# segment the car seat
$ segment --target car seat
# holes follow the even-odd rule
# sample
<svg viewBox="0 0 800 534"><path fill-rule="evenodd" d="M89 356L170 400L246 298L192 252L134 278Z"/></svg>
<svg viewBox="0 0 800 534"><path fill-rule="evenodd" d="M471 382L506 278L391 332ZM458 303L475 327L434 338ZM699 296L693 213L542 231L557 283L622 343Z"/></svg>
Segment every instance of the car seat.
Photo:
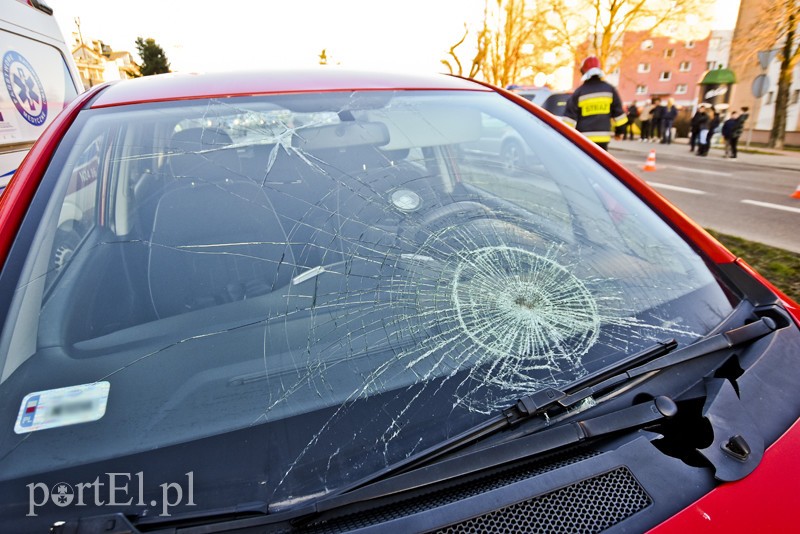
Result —
<svg viewBox="0 0 800 534"><path fill-rule="evenodd" d="M259 185L240 173L238 156L229 136L221 130L205 128L192 128L177 133L173 139L169 165L174 178L159 197L154 213L147 266L150 297L157 317L161 318L265 294L288 283L296 266L286 233L268 197Z"/></svg>

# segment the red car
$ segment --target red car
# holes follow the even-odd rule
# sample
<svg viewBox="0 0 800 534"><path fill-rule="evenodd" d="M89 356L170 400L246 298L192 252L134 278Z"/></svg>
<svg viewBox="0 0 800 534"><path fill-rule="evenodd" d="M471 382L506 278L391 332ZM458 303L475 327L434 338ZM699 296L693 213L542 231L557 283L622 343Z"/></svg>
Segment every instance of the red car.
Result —
<svg viewBox="0 0 800 534"><path fill-rule="evenodd" d="M157 76L95 87L75 100L37 142L0 199L0 407L0 522L3 532L418 532L632 532L686 529L791 530L797 505L800 398L800 308L615 160L519 95L451 76L419 77L323 69L319 71ZM481 127L488 118L514 131L534 156L522 167L480 155Z"/></svg>

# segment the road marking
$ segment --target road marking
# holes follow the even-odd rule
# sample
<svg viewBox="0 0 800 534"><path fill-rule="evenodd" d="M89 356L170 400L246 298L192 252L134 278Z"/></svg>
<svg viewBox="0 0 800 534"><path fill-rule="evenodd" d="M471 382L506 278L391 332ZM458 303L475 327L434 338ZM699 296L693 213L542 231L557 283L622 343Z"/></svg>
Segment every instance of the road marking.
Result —
<svg viewBox="0 0 800 534"><path fill-rule="evenodd" d="M676 186L649 181L647 183L652 186L657 188L698 195L708 194L704 191L695 189Z"/></svg>
<svg viewBox="0 0 800 534"><path fill-rule="evenodd" d="M757 201L746 199L739 202L743 203L763 207L780 210L792 212L796 213L800 213L800 208L792 207L776 204Z"/></svg>
<svg viewBox="0 0 800 534"><path fill-rule="evenodd" d="M694 173L705 174L718 176L729 177L734 175L726 172L715 171L700 169L683 167L679 166L669 165L668 168L676 169Z"/></svg>
<svg viewBox="0 0 800 534"><path fill-rule="evenodd" d="M725 177L730 177L734 175L732 173L700 169L671 165L663 165L657 164L657 169L659 170L668 168L693 173L711 175ZM643 162L617 158L618 161L631 169L643 165Z"/></svg>

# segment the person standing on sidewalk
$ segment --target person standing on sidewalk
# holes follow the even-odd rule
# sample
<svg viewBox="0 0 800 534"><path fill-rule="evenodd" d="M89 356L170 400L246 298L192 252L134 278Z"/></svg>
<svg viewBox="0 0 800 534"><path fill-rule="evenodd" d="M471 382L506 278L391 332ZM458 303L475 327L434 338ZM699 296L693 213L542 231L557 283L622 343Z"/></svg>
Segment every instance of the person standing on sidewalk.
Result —
<svg viewBox="0 0 800 534"><path fill-rule="evenodd" d="M734 110L727 120L723 124L721 132L725 142L725 153L724 157L732 157L736 150L732 148L732 138L738 122L737 114Z"/></svg>
<svg viewBox="0 0 800 534"><path fill-rule="evenodd" d="M660 97L656 97L654 100L654 106L651 119L651 135L650 142L654 142L658 140L662 137L662 121L666 107L662 103Z"/></svg>
<svg viewBox="0 0 800 534"><path fill-rule="evenodd" d="M640 114L640 125L641 129L640 134L640 141L647 142L650 138L652 126L652 112L654 108L652 101L648 101L644 106Z"/></svg>
<svg viewBox="0 0 800 534"><path fill-rule="evenodd" d="M583 83L573 93L567 102L562 120L567 124L574 127L580 132L603 149L607 150L615 127L624 125L627 121L618 92L614 87L602 79L604 75L598 58L594 56L589 56L582 63L581 69Z"/></svg>
<svg viewBox="0 0 800 534"><path fill-rule="evenodd" d="M711 146L706 144L708 140L711 118L709 114L709 111L704 109L698 121L699 134L698 139L698 149L695 155L702 156L707 156L706 146Z"/></svg>
<svg viewBox="0 0 800 534"><path fill-rule="evenodd" d="M738 117L731 141L731 158L733 159L737 158L737 148L739 139L743 133L746 120L749 118L748 107L741 107L742 114Z"/></svg>
<svg viewBox="0 0 800 534"><path fill-rule="evenodd" d="M661 144L671 144L672 138L672 128L678 112L673 98L669 98L663 112L661 121L662 125L661 127L662 133Z"/></svg>
<svg viewBox="0 0 800 534"><path fill-rule="evenodd" d="M720 114L712 104L711 109L709 131L708 136L706 142L706 147L705 151L708 152L710 147L713 143L713 138L718 129L719 129L722 118L721 114Z"/></svg>
<svg viewBox="0 0 800 534"><path fill-rule="evenodd" d="M634 101L628 106L627 117L628 121L625 126L625 133L623 137L624 141L630 138L630 140L634 140L634 126L640 114L636 101Z"/></svg>
<svg viewBox="0 0 800 534"><path fill-rule="evenodd" d="M699 135L700 131L699 127L699 123L701 116L705 114L705 106L701 104L694 115L690 121L690 152L694 152L695 148L699 146Z"/></svg>

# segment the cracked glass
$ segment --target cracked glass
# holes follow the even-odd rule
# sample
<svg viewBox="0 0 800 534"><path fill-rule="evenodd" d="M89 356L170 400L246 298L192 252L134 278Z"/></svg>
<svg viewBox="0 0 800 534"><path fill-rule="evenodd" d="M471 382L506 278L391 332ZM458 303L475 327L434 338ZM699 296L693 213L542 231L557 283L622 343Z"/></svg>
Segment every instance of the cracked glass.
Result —
<svg viewBox="0 0 800 534"><path fill-rule="evenodd" d="M235 498L288 506L350 483L477 424L525 395L547 386L560 387L664 338L689 343L708 333L731 312L732 303L702 259L672 229L602 167L530 113L495 93L476 91L363 91L280 95L144 104L85 111L57 152L38 195L46 195L40 214L27 220L31 247L13 253L21 265L0 341L0 397L6 431L0 434L0 477L6 480L184 446L186 471L210 469L248 489L198 505L216 508ZM107 407L99 419L23 433L12 432L22 413L21 400L31 393L108 382ZM219 452L220 467L197 465L196 449L216 447L213 437L233 433L248 447L246 459Z"/></svg>

